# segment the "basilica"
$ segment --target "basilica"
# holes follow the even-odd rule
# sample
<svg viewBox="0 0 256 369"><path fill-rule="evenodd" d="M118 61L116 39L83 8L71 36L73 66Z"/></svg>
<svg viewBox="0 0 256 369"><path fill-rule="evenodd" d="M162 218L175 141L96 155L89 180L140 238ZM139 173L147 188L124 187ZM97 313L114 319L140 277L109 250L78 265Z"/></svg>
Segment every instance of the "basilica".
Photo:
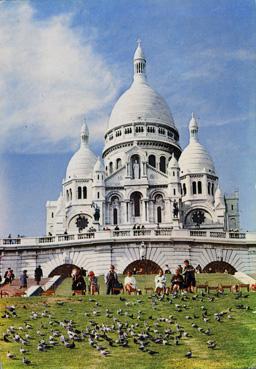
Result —
<svg viewBox="0 0 256 369"><path fill-rule="evenodd" d="M134 74L132 84L121 96L113 107L105 134L105 144L101 158L96 156L90 147L88 126L84 123L81 128L79 150L75 152L68 164L59 198L55 201L48 201L46 205L47 220L46 233L54 236L64 234L84 233L91 229L101 230L107 228L119 230L139 226L147 228L202 229L229 231L238 231L239 225L238 192L226 197L222 194L213 160L207 150L200 141L198 120L193 112L188 126L190 137L188 144L183 151L179 143L179 133L170 110L164 99L149 84L146 72L146 58L139 42L133 58Z"/></svg>
<svg viewBox="0 0 256 369"><path fill-rule="evenodd" d="M23 237L0 239L0 274L12 265L14 272L18 276L25 268L31 276L37 266L41 265L45 276L56 278L69 276L74 267L93 271L97 275L103 275L113 263L118 273L125 273L129 270L140 270L145 274L158 273L159 269L165 270L167 265L172 271L187 258L195 266L200 264L204 272L210 271L236 273L254 273L256 266L256 234L252 232L241 232L239 224L239 197L237 192L227 196L222 193L217 172L213 160L201 141L198 120L195 114L188 118L189 142L183 151L179 143L179 133L167 103L149 84L146 73L146 58L139 42L133 58L133 80L131 85L121 96L113 107L105 133L105 143L101 157L97 157L90 146L89 131L86 123L81 121L80 146L70 159L63 179L59 198L55 201L48 201L46 205L46 234L36 237Z"/></svg>

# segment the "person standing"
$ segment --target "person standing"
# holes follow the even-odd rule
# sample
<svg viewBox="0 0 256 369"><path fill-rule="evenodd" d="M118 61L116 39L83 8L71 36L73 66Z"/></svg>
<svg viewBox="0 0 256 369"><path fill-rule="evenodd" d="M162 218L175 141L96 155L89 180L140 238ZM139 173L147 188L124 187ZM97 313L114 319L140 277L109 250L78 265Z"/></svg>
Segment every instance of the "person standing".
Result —
<svg viewBox="0 0 256 369"><path fill-rule="evenodd" d="M97 292L99 295L99 289L98 280L93 271L90 271L88 274L89 286L89 290L91 294L92 295L93 295Z"/></svg>
<svg viewBox="0 0 256 369"><path fill-rule="evenodd" d="M20 276L20 289L25 288L27 288L27 281L28 279L27 270L23 270L22 274Z"/></svg>
<svg viewBox="0 0 256 369"><path fill-rule="evenodd" d="M186 288L188 292L193 292L196 285L195 272L194 266L190 265L189 260L186 259L184 262L184 267L183 272L185 284Z"/></svg>
<svg viewBox="0 0 256 369"><path fill-rule="evenodd" d="M35 275L35 280L38 286L40 283L41 279L43 275L43 272L41 266L39 265L40 266L36 267L34 275Z"/></svg>
<svg viewBox="0 0 256 369"><path fill-rule="evenodd" d="M113 289L118 283L118 277L116 271L115 273L115 269L114 265L111 265L110 269L106 276L105 280L107 288L107 292L106 290L107 295L111 294L113 293Z"/></svg>

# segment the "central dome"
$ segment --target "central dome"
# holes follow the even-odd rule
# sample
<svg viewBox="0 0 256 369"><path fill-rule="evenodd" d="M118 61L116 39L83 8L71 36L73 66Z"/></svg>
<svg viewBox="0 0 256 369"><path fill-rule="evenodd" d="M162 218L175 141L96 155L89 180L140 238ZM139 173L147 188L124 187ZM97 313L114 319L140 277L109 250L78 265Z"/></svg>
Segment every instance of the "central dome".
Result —
<svg viewBox="0 0 256 369"><path fill-rule="evenodd" d="M108 131L118 127L122 125L129 124L134 122L159 123L169 126L176 129L172 115L168 106L164 99L148 84L146 77L146 60L140 44L140 42L134 54L134 81L128 90L122 94L112 110L108 125Z"/></svg>
<svg viewBox="0 0 256 369"><path fill-rule="evenodd" d="M142 79L136 78L131 86L119 99L115 105L110 116L108 128L109 130L124 124L141 121L144 122L166 124L175 128L174 121L168 106L162 97L152 89L145 79L141 78Z"/></svg>

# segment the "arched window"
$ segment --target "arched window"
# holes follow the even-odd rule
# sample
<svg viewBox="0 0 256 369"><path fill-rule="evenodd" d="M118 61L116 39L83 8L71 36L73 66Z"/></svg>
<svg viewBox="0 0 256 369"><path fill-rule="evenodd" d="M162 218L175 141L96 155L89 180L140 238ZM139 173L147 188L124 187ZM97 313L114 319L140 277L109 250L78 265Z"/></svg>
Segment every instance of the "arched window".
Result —
<svg viewBox="0 0 256 369"><path fill-rule="evenodd" d="M136 191L137 192L132 193L131 198L131 199L133 203L133 213L135 217L139 217L141 212L141 203L140 205L141 199L141 195L142 197L141 193Z"/></svg>
<svg viewBox="0 0 256 369"><path fill-rule="evenodd" d="M210 196L210 190L211 186L210 182L208 182L208 193Z"/></svg>
<svg viewBox="0 0 256 369"><path fill-rule="evenodd" d="M100 196L100 192L97 192L97 197L99 200Z"/></svg>
<svg viewBox="0 0 256 369"><path fill-rule="evenodd" d="M69 200L69 192L70 191L66 190L66 198L68 202Z"/></svg>
<svg viewBox="0 0 256 369"><path fill-rule="evenodd" d="M70 200L72 200L72 188L71 190L70 188L69 193Z"/></svg>
<svg viewBox="0 0 256 369"><path fill-rule="evenodd" d="M87 197L87 188L85 185L83 188L83 199L86 199Z"/></svg>
<svg viewBox="0 0 256 369"><path fill-rule="evenodd" d="M157 209L157 223L161 223L162 221L162 210L160 206L158 206Z"/></svg>
<svg viewBox="0 0 256 369"><path fill-rule="evenodd" d="M119 158L117 159L116 160L116 169L119 169L120 168L122 163L120 158Z"/></svg>
<svg viewBox="0 0 256 369"><path fill-rule="evenodd" d="M108 176L108 167L106 165L105 170L106 176Z"/></svg>
<svg viewBox="0 0 256 369"><path fill-rule="evenodd" d="M173 171L173 177L175 177L175 171Z"/></svg>
<svg viewBox="0 0 256 369"><path fill-rule="evenodd" d="M185 196L187 191L186 190L186 185L184 182L183 187L183 195Z"/></svg>
<svg viewBox="0 0 256 369"><path fill-rule="evenodd" d="M52 211L51 216L53 219L54 217L54 213ZM232 208L232 210L233 210L233 209Z"/></svg>
<svg viewBox="0 0 256 369"><path fill-rule="evenodd" d="M163 156L161 156L160 159L160 167L159 165L160 171L161 171L165 173L166 171L166 158Z"/></svg>
<svg viewBox="0 0 256 369"><path fill-rule="evenodd" d="M118 224L118 212L117 208L114 208L113 211L113 224L116 225Z"/></svg>
<svg viewBox="0 0 256 369"><path fill-rule="evenodd" d="M196 188L196 183L194 180L192 183L192 190L193 194L196 194L197 193Z"/></svg>
<svg viewBox="0 0 256 369"><path fill-rule="evenodd" d="M152 167L156 167L156 159L155 155L149 155L148 162Z"/></svg>
<svg viewBox="0 0 256 369"><path fill-rule="evenodd" d="M112 174L113 172L113 164L111 161L109 164L109 174Z"/></svg>
<svg viewBox="0 0 256 369"><path fill-rule="evenodd" d="M202 194L202 185L201 181L198 181L198 194Z"/></svg>
<svg viewBox="0 0 256 369"><path fill-rule="evenodd" d="M175 197L176 193L176 189L173 189L173 194Z"/></svg>
<svg viewBox="0 0 256 369"><path fill-rule="evenodd" d="M82 197L82 189L79 185L78 190L78 199L81 199Z"/></svg>
<svg viewBox="0 0 256 369"><path fill-rule="evenodd" d="M100 175L98 173L97 177L98 181L100 179Z"/></svg>
<svg viewBox="0 0 256 369"><path fill-rule="evenodd" d="M214 183L212 183L211 194L214 195Z"/></svg>

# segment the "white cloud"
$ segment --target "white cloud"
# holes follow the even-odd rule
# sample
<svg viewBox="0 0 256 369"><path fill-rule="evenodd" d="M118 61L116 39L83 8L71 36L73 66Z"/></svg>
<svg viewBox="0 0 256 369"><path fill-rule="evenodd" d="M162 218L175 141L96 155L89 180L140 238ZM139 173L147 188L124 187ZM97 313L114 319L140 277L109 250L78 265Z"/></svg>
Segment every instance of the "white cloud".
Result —
<svg viewBox="0 0 256 369"><path fill-rule="evenodd" d="M42 20L37 19L30 4L26 2L2 2L0 6L0 68L1 72L0 87L0 130L1 140L0 145L3 150L33 152L62 149L64 144L69 146L77 139L83 115L90 117L97 113L106 120L107 116L106 110L116 94L119 82L115 78L111 69L100 55L95 52L89 39L85 40L79 29L72 27L72 15L61 15ZM102 134L102 130L97 129L93 135Z"/></svg>

